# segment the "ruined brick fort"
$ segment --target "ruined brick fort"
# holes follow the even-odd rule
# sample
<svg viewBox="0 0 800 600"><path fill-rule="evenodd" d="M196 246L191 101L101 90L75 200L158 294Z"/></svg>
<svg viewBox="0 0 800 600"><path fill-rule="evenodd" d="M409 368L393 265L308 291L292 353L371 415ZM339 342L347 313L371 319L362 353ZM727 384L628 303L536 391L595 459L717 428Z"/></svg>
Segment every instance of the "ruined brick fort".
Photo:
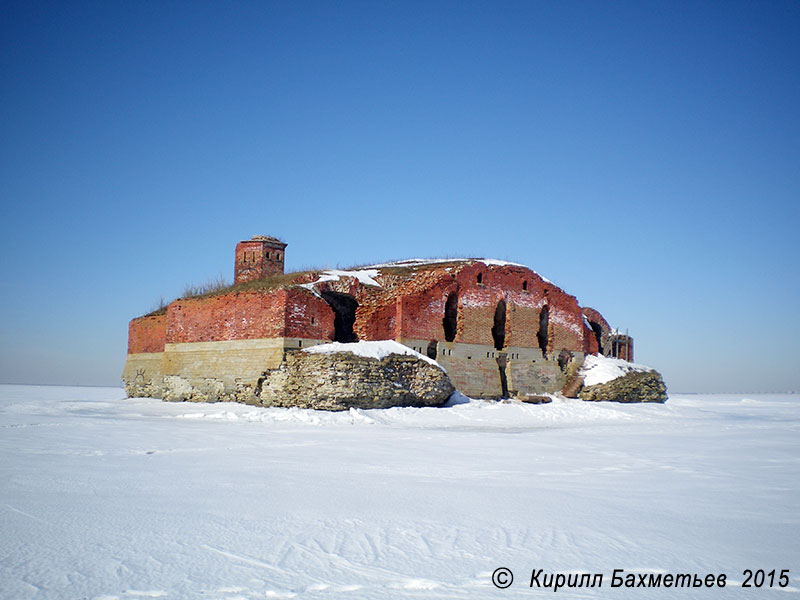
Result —
<svg viewBox="0 0 800 600"><path fill-rule="evenodd" d="M633 361L633 339L612 329L597 309L579 306L577 299L523 265L487 259L412 260L362 267L346 271L322 270L284 274L285 243L269 236L257 236L237 244L235 252L235 281L231 287L199 297L177 299L161 310L132 320L129 325L128 354L123 376L128 395L162 397L171 392L177 398L209 401L228 400L260 404L260 387L270 370L278 369L290 353L318 344L364 340L395 340L441 363L458 391L475 398L521 397L558 392L574 395L577 369L586 354L599 354Z"/></svg>

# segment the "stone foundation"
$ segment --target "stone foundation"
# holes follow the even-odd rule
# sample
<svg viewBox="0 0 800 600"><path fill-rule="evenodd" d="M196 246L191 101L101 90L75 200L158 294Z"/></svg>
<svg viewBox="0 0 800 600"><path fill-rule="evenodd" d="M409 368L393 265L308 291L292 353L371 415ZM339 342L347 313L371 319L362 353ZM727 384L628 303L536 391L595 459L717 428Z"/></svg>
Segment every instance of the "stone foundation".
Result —
<svg viewBox="0 0 800 600"><path fill-rule="evenodd" d="M264 378L287 362L293 351L319 344L325 341L294 338L272 338L267 339L235 340L166 344L163 352L129 354L123 374L127 396L157 397L169 401L194 401L207 402L230 401L261 405ZM473 398L495 399L561 392L568 378L556 360L545 358L539 349L512 347L500 352L490 345L403 339L403 344L423 354L428 354L442 366L455 388ZM290 402L279 394L270 403ZM582 360L582 353L576 353L575 360ZM374 383L381 389L393 390Z"/></svg>
<svg viewBox="0 0 800 600"><path fill-rule="evenodd" d="M630 372L623 376L606 383L584 387L578 394L579 398L586 401L610 401L627 403L646 402L657 402L662 403L667 400L666 387L660 374L655 371L646 371L644 372Z"/></svg>
<svg viewBox="0 0 800 600"><path fill-rule="evenodd" d="M164 352L151 352L149 353L140 353L128 354L122 375L127 397L144 397L163 398L163 362Z"/></svg>
<svg viewBox="0 0 800 600"><path fill-rule="evenodd" d="M438 406L444 404L455 389L443 370L423 360L413 356L392 354L380 360L358 356L348 352L325 354L311 354L298 351L285 353L285 360L278 368L267 371L259 386L259 401L264 406L296 407L330 410L345 410L351 408L385 408L397 406Z"/></svg>

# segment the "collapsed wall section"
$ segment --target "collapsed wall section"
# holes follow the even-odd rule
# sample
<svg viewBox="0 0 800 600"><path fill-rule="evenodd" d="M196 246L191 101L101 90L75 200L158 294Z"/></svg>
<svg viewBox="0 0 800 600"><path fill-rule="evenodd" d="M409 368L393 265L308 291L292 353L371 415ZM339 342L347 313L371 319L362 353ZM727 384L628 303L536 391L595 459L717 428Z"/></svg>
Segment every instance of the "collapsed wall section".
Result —
<svg viewBox="0 0 800 600"><path fill-rule="evenodd" d="M583 307L582 312L586 319L586 323L591 330L588 337L587 352L594 354L597 353L604 355L610 350L611 338L611 328L603 316L595 309L588 307Z"/></svg>
<svg viewBox="0 0 800 600"><path fill-rule="evenodd" d="M393 286L390 293L363 289L357 327L361 339L407 339L451 341L497 347L499 339L506 346L541 348L545 351L566 349L575 352L584 351L585 328L581 311L576 299L525 267L506 265L489 265L476 261L427 269L413 274L403 284ZM376 327L372 319L382 308L389 317L382 326ZM394 332L387 325L393 315ZM541 318L544 309L549 317L543 322ZM503 332L496 328L505 320ZM498 307L504 312L498 320Z"/></svg>

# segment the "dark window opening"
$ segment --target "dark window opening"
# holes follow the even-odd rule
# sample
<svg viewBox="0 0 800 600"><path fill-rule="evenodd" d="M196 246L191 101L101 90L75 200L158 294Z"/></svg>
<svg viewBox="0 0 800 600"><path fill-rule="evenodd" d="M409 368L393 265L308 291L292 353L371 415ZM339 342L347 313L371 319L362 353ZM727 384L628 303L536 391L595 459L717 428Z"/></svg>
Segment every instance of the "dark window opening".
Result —
<svg viewBox="0 0 800 600"><path fill-rule="evenodd" d="M430 358L435 359L437 355L437 349L438 345L437 341L433 340L428 343L427 349L427 356Z"/></svg>
<svg viewBox="0 0 800 600"><path fill-rule="evenodd" d="M505 344L506 305L505 300L499 300L494 317L494 324L492 328L492 336L494 341L494 345L497 350L502 350Z"/></svg>
<svg viewBox="0 0 800 600"><path fill-rule="evenodd" d="M312 316L310 319L311 326L312 325L316 324L315 323L315 317Z"/></svg>
<svg viewBox="0 0 800 600"><path fill-rule="evenodd" d="M557 362L560 369L562 373L566 373L568 365L572 362L572 354L566 350L562 350L559 354Z"/></svg>
<svg viewBox="0 0 800 600"><path fill-rule="evenodd" d="M539 330L537 337L539 346L544 356L546 357L549 334L549 308L546 304L540 312L539 325Z"/></svg>
<svg viewBox="0 0 800 600"><path fill-rule="evenodd" d="M353 330L358 303L351 295L328 291L322 291L321 295L325 301L329 304L335 313L334 324L334 341L338 342L349 343L359 341Z"/></svg>
<svg viewBox="0 0 800 600"><path fill-rule="evenodd" d="M604 350L602 344L602 329L600 325L594 321L590 321L589 323L597 341L599 354L604 355Z"/></svg>
<svg viewBox="0 0 800 600"><path fill-rule="evenodd" d="M458 293L455 291L448 295L445 305L445 312L443 320L443 327L446 342L452 342L455 338L457 330L458 306Z"/></svg>
<svg viewBox="0 0 800 600"><path fill-rule="evenodd" d="M479 273L477 276L477 283L480 284L482 283L482 273Z"/></svg>
<svg viewBox="0 0 800 600"><path fill-rule="evenodd" d="M507 379L506 368L507 361L505 356L501 355L496 359L499 371L500 380L501 386L501 397L505 398L509 397L508 383Z"/></svg>
<svg viewBox="0 0 800 600"><path fill-rule="evenodd" d="M523 291L527 291L528 287L528 283L525 279L525 281L523 281L522 287Z"/></svg>

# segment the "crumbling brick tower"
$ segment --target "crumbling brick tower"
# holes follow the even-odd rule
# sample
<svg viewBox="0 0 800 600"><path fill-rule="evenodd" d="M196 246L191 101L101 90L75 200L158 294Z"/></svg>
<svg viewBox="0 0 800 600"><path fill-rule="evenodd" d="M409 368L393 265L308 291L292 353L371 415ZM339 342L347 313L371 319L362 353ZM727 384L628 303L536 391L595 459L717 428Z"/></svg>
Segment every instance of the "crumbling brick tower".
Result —
<svg viewBox="0 0 800 600"><path fill-rule="evenodd" d="M236 247L235 254L235 271L234 284L246 282L284 273L284 251L287 244L273 237L261 235L257 235L248 240L239 242Z"/></svg>

